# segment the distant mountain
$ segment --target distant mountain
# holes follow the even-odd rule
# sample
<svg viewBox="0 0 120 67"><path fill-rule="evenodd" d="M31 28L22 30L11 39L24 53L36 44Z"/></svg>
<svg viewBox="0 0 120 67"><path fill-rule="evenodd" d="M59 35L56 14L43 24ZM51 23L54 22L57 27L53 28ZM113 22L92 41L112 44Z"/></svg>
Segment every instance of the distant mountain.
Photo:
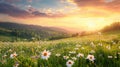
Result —
<svg viewBox="0 0 120 67"><path fill-rule="evenodd" d="M19 24L18 23L4 22L0 22L0 36L8 36L15 37L13 39L15 40L20 39L35 40L50 40L59 39L67 37L69 37L69 35L66 30L60 28L50 27L46 27L34 25Z"/></svg>

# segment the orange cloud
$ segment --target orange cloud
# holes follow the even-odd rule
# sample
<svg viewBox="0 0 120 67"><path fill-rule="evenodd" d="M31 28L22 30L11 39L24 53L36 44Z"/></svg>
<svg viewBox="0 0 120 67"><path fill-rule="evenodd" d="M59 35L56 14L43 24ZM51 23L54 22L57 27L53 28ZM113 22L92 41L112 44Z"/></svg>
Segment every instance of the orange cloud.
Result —
<svg viewBox="0 0 120 67"><path fill-rule="evenodd" d="M119 11L120 11L120 0L73 0L74 4L75 3L80 7L95 7L97 10L97 8L102 8L106 10ZM100 9L98 9L98 10L99 10Z"/></svg>

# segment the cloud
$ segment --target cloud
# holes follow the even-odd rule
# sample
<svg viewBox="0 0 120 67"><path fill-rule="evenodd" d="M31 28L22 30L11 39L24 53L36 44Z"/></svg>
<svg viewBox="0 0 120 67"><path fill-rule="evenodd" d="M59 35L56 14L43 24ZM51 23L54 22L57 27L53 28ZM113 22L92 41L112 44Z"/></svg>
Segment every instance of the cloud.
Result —
<svg viewBox="0 0 120 67"><path fill-rule="evenodd" d="M18 8L18 7L11 5L7 3L0 3L0 14L4 14L14 17L21 18L25 18L38 17L61 17L58 15L51 15L44 13L43 13L39 11L38 11L32 7L31 7L27 10L23 10Z"/></svg>
<svg viewBox="0 0 120 67"><path fill-rule="evenodd" d="M97 8L95 7L104 8L102 9L117 11L115 10L120 11L120 0L73 0L74 4L75 3L80 7L93 7Z"/></svg>
<svg viewBox="0 0 120 67"><path fill-rule="evenodd" d="M33 1L31 0L26 0L31 3Z"/></svg>
<svg viewBox="0 0 120 67"><path fill-rule="evenodd" d="M72 3L71 2L77 5L75 6L78 8L75 8L79 11L73 12L75 16L75 12L77 15L78 16L83 17L81 16L85 17L83 16L88 17L107 17L115 15L119 15L120 13L119 14L120 10L120 0L64 0L68 2L68 3Z"/></svg>
<svg viewBox="0 0 120 67"><path fill-rule="evenodd" d="M41 17L39 16L45 17L49 16L48 15L44 13L42 13L38 11L35 11L31 13L35 16Z"/></svg>
<svg viewBox="0 0 120 67"><path fill-rule="evenodd" d="M16 7L6 3L0 3L0 13L2 14L6 14L10 16L17 17L25 17L30 15L27 11L23 10L20 9Z"/></svg>
<svg viewBox="0 0 120 67"><path fill-rule="evenodd" d="M4 0L4 1L9 3L20 2L22 0Z"/></svg>

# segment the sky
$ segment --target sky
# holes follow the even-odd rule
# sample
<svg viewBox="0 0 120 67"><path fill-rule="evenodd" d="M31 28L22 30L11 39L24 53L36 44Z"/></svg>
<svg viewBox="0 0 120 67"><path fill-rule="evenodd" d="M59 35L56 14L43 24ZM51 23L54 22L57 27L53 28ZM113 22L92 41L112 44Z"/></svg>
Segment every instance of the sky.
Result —
<svg viewBox="0 0 120 67"><path fill-rule="evenodd" d="M120 0L0 0L0 21L9 22L21 23L25 24L29 24L45 26L49 26L58 27L74 31L93 31L101 29L105 26L108 25L112 24L111 23L120 21Z"/></svg>

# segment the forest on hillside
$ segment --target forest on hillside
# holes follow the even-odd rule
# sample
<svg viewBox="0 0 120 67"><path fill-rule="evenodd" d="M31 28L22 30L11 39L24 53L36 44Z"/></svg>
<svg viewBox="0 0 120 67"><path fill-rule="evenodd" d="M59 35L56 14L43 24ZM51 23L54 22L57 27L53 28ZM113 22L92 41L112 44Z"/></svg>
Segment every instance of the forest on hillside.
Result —
<svg viewBox="0 0 120 67"><path fill-rule="evenodd" d="M64 38L69 37L69 34L65 32L65 30L57 28L51 27L46 27L34 25L30 25L20 24L14 23L4 22L0 22L0 36L9 36L13 38L10 38L14 41L15 40L22 40L20 39L25 40L30 40L28 41L35 40L51 40Z"/></svg>

